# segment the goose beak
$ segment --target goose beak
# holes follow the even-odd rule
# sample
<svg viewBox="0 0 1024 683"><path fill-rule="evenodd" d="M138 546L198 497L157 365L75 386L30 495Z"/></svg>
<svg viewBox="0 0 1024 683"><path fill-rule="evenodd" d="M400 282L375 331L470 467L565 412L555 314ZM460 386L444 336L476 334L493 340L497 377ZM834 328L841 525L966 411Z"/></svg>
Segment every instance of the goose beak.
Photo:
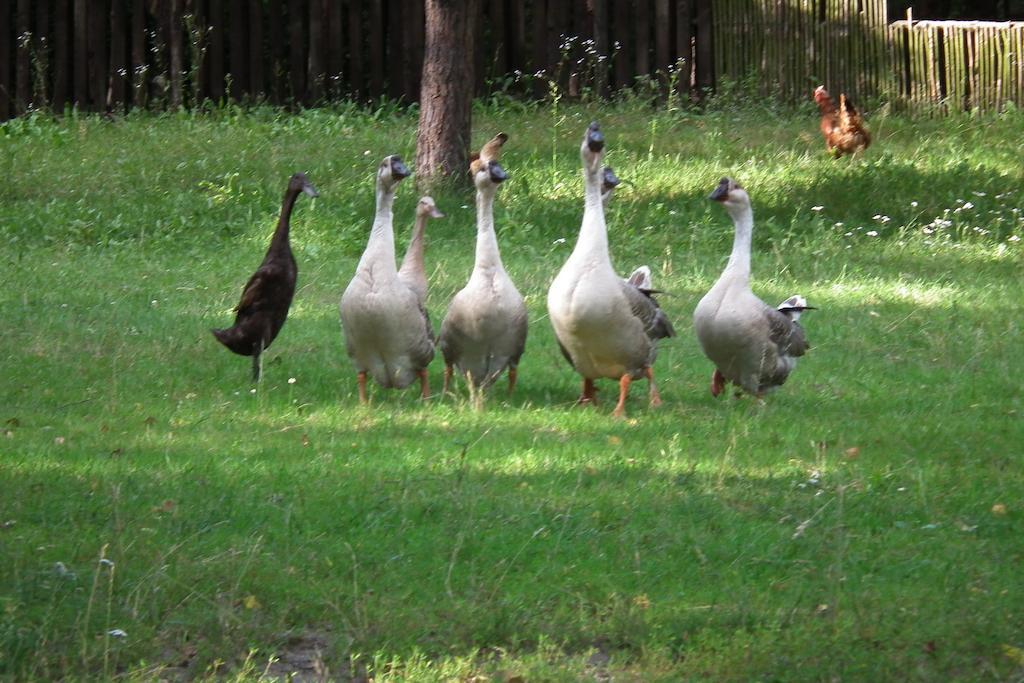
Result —
<svg viewBox="0 0 1024 683"><path fill-rule="evenodd" d="M508 176L504 169L496 162L493 161L488 164L488 171L491 181L495 183L500 183L506 180Z"/></svg>
<svg viewBox="0 0 1024 683"><path fill-rule="evenodd" d="M433 218L441 218L445 217L445 214L441 212L435 207L431 209L429 215Z"/></svg>
<svg viewBox="0 0 1024 683"><path fill-rule="evenodd" d="M391 165L391 174L394 179L401 180L411 175L411 172L397 155L396 156L392 158Z"/></svg>
<svg viewBox="0 0 1024 683"><path fill-rule="evenodd" d="M605 143L604 137L600 130L599 126L597 122L593 122L589 126L586 139L587 145L591 152L597 153L602 151Z"/></svg>
<svg viewBox="0 0 1024 683"><path fill-rule="evenodd" d="M613 189L619 185L621 181L615 174L612 168L605 166L603 173L603 188L605 191Z"/></svg>
<svg viewBox="0 0 1024 683"><path fill-rule="evenodd" d="M714 201L723 202L727 200L729 196L730 186L731 184L729 178L722 178L715 190L710 194L708 198Z"/></svg>
<svg viewBox="0 0 1024 683"><path fill-rule="evenodd" d="M306 182L302 188L302 192L308 196L314 198L318 197L319 193L312 184Z"/></svg>

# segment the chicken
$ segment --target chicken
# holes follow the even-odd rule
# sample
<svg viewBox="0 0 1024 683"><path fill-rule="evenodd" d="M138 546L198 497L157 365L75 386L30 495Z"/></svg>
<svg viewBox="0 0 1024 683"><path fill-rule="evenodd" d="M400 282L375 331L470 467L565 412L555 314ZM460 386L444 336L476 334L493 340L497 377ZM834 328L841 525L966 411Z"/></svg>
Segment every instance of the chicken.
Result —
<svg viewBox="0 0 1024 683"><path fill-rule="evenodd" d="M864 150L870 145L871 138L858 111L844 94L840 94L838 109L824 86L819 86L814 92L814 98L821 113L820 129L825 139L828 152L837 158L845 154L855 154Z"/></svg>

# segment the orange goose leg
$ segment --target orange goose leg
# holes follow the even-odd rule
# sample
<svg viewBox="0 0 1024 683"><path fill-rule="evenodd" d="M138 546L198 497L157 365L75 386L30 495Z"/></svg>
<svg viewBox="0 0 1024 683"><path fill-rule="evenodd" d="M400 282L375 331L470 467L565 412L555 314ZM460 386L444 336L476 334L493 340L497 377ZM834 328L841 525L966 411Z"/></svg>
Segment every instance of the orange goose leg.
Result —
<svg viewBox="0 0 1024 683"><path fill-rule="evenodd" d="M717 368L713 371L710 387L711 394L716 398L724 391L726 384L726 379Z"/></svg>
<svg viewBox="0 0 1024 683"><path fill-rule="evenodd" d="M644 373L649 382L649 406L652 408L656 408L662 406L662 401L654 380L653 370L650 366L644 369Z"/></svg>
<svg viewBox="0 0 1024 683"><path fill-rule="evenodd" d="M625 403L632 380L631 376L628 374L624 374L620 379L619 383L620 387L620 393L618 402L612 413L613 417L620 418L625 416Z"/></svg>
<svg viewBox="0 0 1024 683"><path fill-rule="evenodd" d="M581 395L577 401L577 405L596 404L596 390L593 379L584 378L582 391Z"/></svg>
<svg viewBox="0 0 1024 683"><path fill-rule="evenodd" d="M421 399L426 399L430 398L428 371L424 368L418 372L421 386Z"/></svg>
<svg viewBox="0 0 1024 683"><path fill-rule="evenodd" d="M364 405L368 403L366 387L367 381L367 373L363 371L358 373L357 374L357 379L360 404Z"/></svg>
<svg viewBox="0 0 1024 683"><path fill-rule="evenodd" d="M451 379L453 375L453 365L446 365L445 367L444 374L442 396L447 394L449 390L449 386Z"/></svg>

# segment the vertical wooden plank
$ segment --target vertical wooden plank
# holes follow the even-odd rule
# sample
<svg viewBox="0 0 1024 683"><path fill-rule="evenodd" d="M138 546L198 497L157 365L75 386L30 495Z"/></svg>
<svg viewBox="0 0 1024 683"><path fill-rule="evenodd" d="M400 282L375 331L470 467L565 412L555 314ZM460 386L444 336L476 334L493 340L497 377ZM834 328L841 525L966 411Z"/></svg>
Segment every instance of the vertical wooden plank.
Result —
<svg viewBox="0 0 1024 683"><path fill-rule="evenodd" d="M531 16L532 38L530 71L535 74L541 71L547 71L549 67L547 60L546 23L546 0L533 0L531 4ZM541 78L534 78L534 96L540 98L546 95L546 86Z"/></svg>
<svg viewBox="0 0 1024 683"><path fill-rule="evenodd" d="M406 53L403 93L408 101L417 101L419 98L423 59L425 44L425 2L413 2L405 14L403 30L405 39Z"/></svg>
<svg viewBox="0 0 1024 683"><path fill-rule="evenodd" d="M502 76L507 74L512 70L509 65L508 58L505 4L504 0L493 0L488 3L478 3L487 5L489 22L490 45L488 51L488 59L492 62L493 76Z"/></svg>
<svg viewBox="0 0 1024 683"><path fill-rule="evenodd" d="M288 14L289 18L289 47L290 95L293 106L304 104L307 91L306 76L307 71L306 64L306 47L305 20L308 10L305 2L290 1Z"/></svg>
<svg viewBox="0 0 1024 683"><path fill-rule="evenodd" d="M71 17L69 0L56 0L54 10L54 32L52 68L54 73L51 106L55 112L60 113L64 111L68 95L71 53L70 34ZM0 20L3 20L2 9L0 6ZM0 91L0 101L5 96ZM0 111L0 121L4 116ZM0 45L0 53L4 49Z"/></svg>
<svg viewBox="0 0 1024 683"><path fill-rule="evenodd" d="M167 8L167 23L168 31L167 35L169 58L170 98L170 105L172 109L179 109L183 104L184 48L184 38L182 8L182 0L166 0Z"/></svg>
<svg viewBox="0 0 1024 683"><path fill-rule="evenodd" d="M670 34L671 24L669 8L669 0L655 0L655 69L666 71L671 63L670 50Z"/></svg>
<svg viewBox="0 0 1024 683"><path fill-rule="evenodd" d="M74 81L73 101L78 108L85 110L89 108L88 53L88 38L89 34L88 17L88 0L74 0L74 17L73 21L74 29L74 70L73 77Z"/></svg>
<svg viewBox="0 0 1024 683"><path fill-rule="evenodd" d="M365 96L366 92L364 82L363 51L362 0L350 0L348 9L349 49L349 78L348 82L349 90L357 99L361 95Z"/></svg>
<svg viewBox="0 0 1024 683"><path fill-rule="evenodd" d="M35 58L39 66L31 68L32 75L31 79L33 83L31 87L33 104L37 108L47 108L51 102L49 96L51 92L50 81L53 72L52 67L50 13L51 0L35 0L35 23L33 33L33 38L35 49Z"/></svg>
<svg viewBox="0 0 1024 683"><path fill-rule="evenodd" d="M594 48L598 56L598 62L596 70L596 81L593 86L598 97L607 98L609 94L608 82L610 65L607 58L610 53L608 23L608 0L593 0L592 7L592 32L594 43Z"/></svg>
<svg viewBox="0 0 1024 683"><path fill-rule="evenodd" d="M109 5L107 0L90 0L89 19L88 53L89 67L89 98L94 110L105 110L109 77L107 58L108 54L107 35L109 24Z"/></svg>
<svg viewBox="0 0 1024 683"><path fill-rule="evenodd" d="M713 89L715 82L714 49L712 36L713 26L712 5L711 0L696 0L696 82L699 94L703 96L704 92Z"/></svg>
<svg viewBox="0 0 1024 683"><path fill-rule="evenodd" d="M132 102L135 107L144 108L148 100L148 83L146 42L146 0L132 0L131 33ZM83 0L75 0L75 82L73 98L77 99L78 93L78 47L78 3Z"/></svg>
<svg viewBox="0 0 1024 683"><path fill-rule="evenodd" d="M383 42L386 47L385 53L387 89L388 96L395 100L402 99L403 93L405 62L408 52L408 47L403 39L404 32L402 24L402 0L387 0L385 8L385 37ZM477 40L477 46L485 41Z"/></svg>
<svg viewBox="0 0 1024 683"><path fill-rule="evenodd" d="M15 69L15 110L17 114L22 114L27 110L31 102L31 72L30 68L31 38L31 25L30 0L17 0L15 22L14 26L16 46Z"/></svg>
<svg viewBox="0 0 1024 683"><path fill-rule="evenodd" d="M678 87L680 95L689 93L692 75L692 51L691 47L692 37L692 0L676 0L676 46L675 55L677 60L682 59L683 72L678 81Z"/></svg>
<svg viewBox="0 0 1024 683"><path fill-rule="evenodd" d="M309 21L307 67L307 101L314 105L320 103L324 95L324 26L323 19L325 12L323 0L309 0L308 5Z"/></svg>
<svg viewBox="0 0 1024 683"><path fill-rule="evenodd" d="M207 8L207 20L209 28L208 38L207 69L207 81L210 97L216 102L221 102L225 95L225 44L227 23L225 19L223 0L209 0Z"/></svg>
<svg viewBox="0 0 1024 683"><path fill-rule="evenodd" d="M246 0L230 0L229 11L228 51L230 70L230 97L239 101L248 90L248 50L246 37L248 33L247 6Z"/></svg>
<svg viewBox="0 0 1024 683"><path fill-rule="evenodd" d="M344 91L342 86L343 82L345 44L342 18L343 6L340 0L327 0L327 8L325 40L326 44L326 89L329 97L333 98L341 96Z"/></svg>
<svg viewBox="0 0 1024 683"><path fill-rule="evenodd" d="M273 102L279 105L286 102L288 95L285 79L288 69L287 63L288 59L285 48L285 20L282 9L281 0L270 0L267 6L269 34L269 70L270 94Z"/></svg>
<svg viewBox="0 0 1024 683"><path fill-rule="evenodd" d="M123 111L127 102L127 80L128 72L127 61L126 36L128 32L125 20L126 0L113 0L110 15L110 56L109 60L110 76L110 100L108 105L112 111Z"/></svg>
<svg viewBox="0 0 1024 683"><path fill-rule="evenodd" d="M475 25L473 47L473 69L474 85L473 92L475 97L484 94L487 78L491 75L490 46L486 36L487 30L486 13L489 7L489 3L477 2L472 5L475 12Z"/></svg>
<svg viewBox="0 0 1024 683"><path fill-rule="evenodd" d="M267 93L265 60L264 31L264 10L262 0L249 0L247 16L249 29L248 34L248 74L249 78L248 91L251 96L256 99L263 99Z"/></svg>
<svg viewBox="0 0 1024 683"><path fill-rule="evenodd" d="M383 64L385 57L385 47L383 43L383 0L369 0L368 32L369 38L367 53L369 72L368 94L371 99L381 97L384 93L384 73Z"/></svg>
<svg viewBox="0 0 1024 683"><path fill-rule="evenodd" d="M0 30L0 121L5 121L13 115L13 105L10 95L13 91L13 69L11 32L7 30ZM0 26L10 26L12 19L12 5L11 0L0 0Z"/></svg>
<svg viewBox="0 0 1024 683"><path fill-rule="evenodd" d="M634 21L635 33L634 37L635 55L635 75L640 76L647 76L651 73L650 54L650 38L651 0L635 0L634 14ZM708 0L709 5L712 0Z"/></svg>
<svg viewBox="0 0 1024 683"><path fill-rule="evenodd" d="M525 3L521 0L511 0L508 5L507 12L508 59L510 71L518 70L523 71L529 71L526 47L527 43L525 27L526 23ZM606 0L595 0L595 2L606 2Z"/></svg>

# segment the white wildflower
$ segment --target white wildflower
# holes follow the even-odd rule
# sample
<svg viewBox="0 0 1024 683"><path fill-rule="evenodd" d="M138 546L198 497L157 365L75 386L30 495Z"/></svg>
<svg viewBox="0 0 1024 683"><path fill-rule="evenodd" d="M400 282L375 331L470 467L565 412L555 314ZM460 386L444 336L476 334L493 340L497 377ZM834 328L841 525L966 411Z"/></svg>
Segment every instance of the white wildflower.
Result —
<svg viewBox="0 0 1024 683"><path fill-rule="evenodd" d="M297 380L296 379L295 377L290 377L287 381L289 385L291 385L295 384Z"/></svg>
<svg viewBox="0 0 1024 683"><path fill-rule="evenodd" d="M916 201L911 201L910 203L911 207L916 207L918 206L918 202Z"/></svg>
<svg viewBox="0 0 1024 683"><path fill-rule="evenodd" d="M126 638L127 634L124 630L117 628L110 630L107 633L109 636L117 638Z"/></svg>
<svg viewBox="0 0 1024 683"><path fill-rule="evenodd" d="M1017 235L1013 235L1008 238L1008 241L1013 242L1015 242L1020 241L1021 237Z"/></svg>
<svg viewBox="0 0 1024 683"><path fill-rule="evenodd" d="M866 233L867 236L874 237L878 236L878 232L874 230L872 230L867 232Z"/></svg>
<svg viewBox="0 0 1024 683"><path fill-rule="evenodd" d="M812 211L819 212L823 210L825 206L817 205L817 206L810 207Z"/></svg>

